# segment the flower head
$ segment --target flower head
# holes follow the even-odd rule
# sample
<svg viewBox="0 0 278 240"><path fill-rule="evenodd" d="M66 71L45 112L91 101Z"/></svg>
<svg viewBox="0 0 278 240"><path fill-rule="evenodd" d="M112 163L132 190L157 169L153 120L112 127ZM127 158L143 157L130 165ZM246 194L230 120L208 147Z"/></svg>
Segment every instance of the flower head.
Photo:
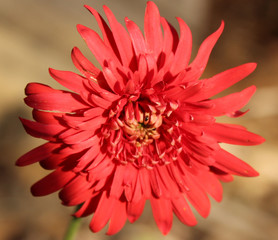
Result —
<svg viewBox="0 0 278 240"><path fill-rule="evenodd" d="M207 79L200 79L209 58L211 51L223 30L223 21L217 31L204 40L194 60L189 64L191 54L192 40L191 31L183 20L179 18L180 35L160 14L154 2L148 2L146 9L143 34L134 22L125 18L127 31L115 18L109 8L103 6L110 28L95 9L85 6L94 16L102 33L102 38L93 30L81 25L77 26L78 31L101 66L101 70L96 67L75 47L72 52L72 61L81 74L50 69L50 75L58 82L71 91L57 90L39 83L30 83L26 88L26 104L33 108L33 121L21 119L28 134L49 141L29 152L17 160L17 165L24 166L38 161L44 169L54 170L32 186L31 190L34 196L42 196L60 190L59 196L65 206L83 205L74 215L80 217L94 214L89 227L95 232L99 231L109 222L108 234L114 234L122 228L128 218L131 223L139 218L143 210L146 200L150 200L155 221L163 234L167 234L171 228L173 213L185 224L192 226L197 224L189 203L204 217L208 216L210 208L209 194L217 201L221 201L222 193L221 181L227 182L233 180L233 175L246 176L257 176L258 174L252 167L220 147L219 143L243 145L255 145L264 142L263 138L248 131L242 126L214 122L216 116L238 117L244 114L240 109L245 106L255 91L255 85L221 98L210 99L215 95L248 76L256 67L256 63L248 63L225 71Z"/></svg>

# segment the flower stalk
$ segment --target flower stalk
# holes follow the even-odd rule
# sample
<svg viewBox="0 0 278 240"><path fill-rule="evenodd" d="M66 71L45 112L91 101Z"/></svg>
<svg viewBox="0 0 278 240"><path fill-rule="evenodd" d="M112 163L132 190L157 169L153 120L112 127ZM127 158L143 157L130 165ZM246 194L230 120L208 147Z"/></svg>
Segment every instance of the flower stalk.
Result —
<svg viewBox="0 0 278 240"><path fill-rule="evenodd" d="M77 217L73 215L71 220L66 231L64 238L64 240L74 240L78 231L79 228L81 224L81 220L83 219ZM78 205L75 212L79 209L80 209L80 206Z"/></svg>

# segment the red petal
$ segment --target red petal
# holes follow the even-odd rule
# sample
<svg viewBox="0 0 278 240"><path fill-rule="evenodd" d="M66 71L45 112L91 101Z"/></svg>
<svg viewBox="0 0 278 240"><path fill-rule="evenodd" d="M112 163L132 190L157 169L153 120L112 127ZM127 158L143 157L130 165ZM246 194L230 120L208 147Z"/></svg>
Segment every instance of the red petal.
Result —
<svg viewBox="0 0 278 240"><path fill-rule="evenodd" d="M185 177L185 183L188 185L189 189L186 193L187 197L190 202L202 217L206 218L209 214L210 210L210 202L208 197L201 187L200 187L199 183L195 180L193 176L192 176L188 173Z"/></svg>
<svg viewBox="0 0 278 240"><path fill-rule="evenodd" d="M222 32L224 28L224 22L222 21L220 26L218 30L205 39L201 45L197 54L197 55L194 60L189 66L188 68L189 70L187 74L187 78L191 80L198 80L204 71L208 61L211 52L215 44L222 33Z"/></svg>
<svg viewBox="0 0 278 240"><path fill-rule="evenodd" d="M179 86L168 89L162 93L166 96L171 99L178 100L185 102L186 101L190 102L196 97L194 96L199 96L199 94L202 90L202 84L198 83L196 84L186 88L185 89Z"/></svg>
<svg viewBox="0 0 278 240"><path fill-rule="evenodd" d="M90 227L93 232L97 232L101 230L107 223L109 219L110 219L114 209L116 199L112 198L108 198L106 192L103 192L101 198L99 202L96 210L90 223Z"/></svg>
<svg viewBox="0 0 278 240"><path fill-rule="evenodd" d="M22 156L16 161L16 165L19 166L25 166L45 159L51 156L52 152L56 149L60 147L60 145L56 143L52 143L48 142L50 143L46 143L28 152Z"/></svg>
<svg viewBox="0 0 278 240"><path fill-rule="evenodd" d="M111 235L115 234L121 230L125 223L127 218L126 206L126 202L118 201L117 200L110 220L109 227L107 233L107 235Z"/></svg>
<svg viewBox="0 0 278 240"><path fill-rule="evenodd" d="M80 97L79 95L73 93L67 92L63 92L58 90L54 90L56 91L46 93L44 92L35 93L27 96L24 100L27 105L33 108L41 110L55 111L66 112L75 112L75 111L83 109L88 108L88 105L84 103L84 102Z"/></svg>
<svg viewBox="0 0 278 240"><path fill-rule="evenodd" d="M197 180L201 183L202 183L202 186L206 192L212 196L217 202L220 202L222 200L222 196L223 190L222 186L214 173L213 175L212 173L203 171L197 176L196 177Z"/></svg>
<svg viewBox="0 0 278 240"><path fill-rule="evenodd" d="M202 80L201 80L203 84L203 88L202 91L199 96L197 95L195 96L193 100L198 101L207 99L219 93L233 85L246 77L255 70L256 66L256 63L247 63L231 69L227 70L212 77L208 79Z"/></svg>
<svg viewBox="0 0 278 240"><path fill-rule="evenodd" d="M32 112L33 118L34 120L40 123L49 124L62 124L61 121L63 115L64 115L63 113L51 112L42 111L35 109L34 108Z"/></svg>
<svg viewBox="0 0 278 240"><path fill-rule="evenodd" d="M172 202L173 210L175 214L183 224L185 224L189 226L193 226L197 224L196 218L195 217L185 198L183 196L179 198L172 199Z"/></svg>
<svg viewBox="0 0 278 240"><path fill-rule="evenodd" d="M115 93L121 93L122 89L123 89L124 83L122 76L120 76L116 73L118 72L113 71L113 70L110 66L108 67L104 67L103 69L103 73L105 77L107 83L111 89Z"/></svg>
<svg viewBox="0 0 278 240"><path fill-rule="evenodd" d="M112 104L113 103L105 99L94 94L91 94L91 98L90 99L95 106L98 107L105 109L109 109L107 108L111 107Z"/></svg>
<svg viewBox="0 0 278 240"><path fill-rule="evenodd" d="M213 104L213 108L203 111L203 113L207 113L211 115L218 116L220 116L226 114L231 114L236 112L247 104L256 90L256 86L251 86L247 88L240 92L234 93L221 98L215 99L209 101L210 104Z"/></svg>
<svg viewBox="0 0 278 240"><path fill-rule="evenodd" d="M146 199L148 199L150 197L151 193L151 186L150 182L149 171L144 168L143 168L139 170L138 175L139 178L141 183L142 189L143 194Z"/></svg>
<svg viewBox="0 0 278 240"><path fill-rule="evenodd" d="M155 175L157 174L153 171L151 171L150 174L150 183L152 190L153 193L155 197L160 198L162 195L162 184L159 178L160 177Z"/></svg>
<svg viewBox="0 0 278 240"><path fill-rule="evenodd" d="M28 83L25 89L25 93L27 96L32 94L43 93L56 93L58 90L52 88L46 85L39 83Z"/></svg>
<svg viewBox="0 0 278 240"><path fill-rule="evenodd" d="M101 194L96 194L98 195L93 195L92 198L89 199L83 203L80 209L76 212L75 212L74 216L77 217L85 217L95 212L96 209L100 200Z"/></svg>
<svg viewBox="0 0 278 240"><path fill-rule="evenodd" d="M116 44L120 54L123 66L129 67L130 64L133 57L133 51L131 42L128 34L124 28L116 19L112 12L107 6L103 6L106 15L110 25Z"/></svg>
<svg viewBox="0 0 278 240"><path fill-rule="evenodd" d="M93 93L94 93L102 97L102 98L111 102L118 100L120 97L120 96L113 93L112 92L102 88L97 82L91 81L89 83L90 87L93 91Z"/></svg>
<svg viewBox="0 0 278 240"><path fill-rule="evenodd" d="M163 51L167 57L171 52L175 52L177 45L179 41L179 38L177 33L175 29L165 18L161 17L161 23L163 28L164 34Z"/></svg>
<svg viewBox="0 0 278 240"><path fill-rule="evenodd" d="M212 125L205 128L205 133L215 138L218 142L222 142L230 144L243 145L247 146L252 145L257 145L262 143L266 140L265 139L258 135L241 128L238 128L237 126L230 124L224 124L216 123Z"/></svg>
<svg viewBox="0 0 278 240"><path fill-rule="evenodd" d="M180 29L180 37L178 45L175 53L175 57L171 67L170 72L174 75L178 74L181 71L186 68L190 59L192 46L192 36L191 32L189 28L183 20L179 18L177 18L179 23Z"/></svg>
<svg viewBox="0 0 278 240"><path fill-rule="evenodd" d="M111 187L109 194L109 196L114 198L119 199L123 192L123 181L124 173L126 169L123 165L120 164L116 166L115 171L112 182Z"/></svg>
<svg viewBox="0 0 278 240"><path fill-rule="evenodd" d="M218 151L217 152L215 156L216 162L214 165L217 169L218 168L223 171L228 173L237 175L242 176L252 177L257 176L260 174L251 167L251 166L244 162L243 161L232 154L222 149Z"/></svg>
<svg viewBox="0 0 278 240"><path fill-rule="evenodd" d="M60 168L59 168L42 179L36 183L31 187L31 191L34 196L44 196L52 193L62 188L70 181L76 176L76 174L70 171L64 171Z"/></svg>
<svg viewBox="0 0 278 240"><path fill-rule="evenodd" d="M155 220L158 227L162 233L162 234L166 235L170 230L172 226L172 222L173 218L171 201L167 199L159 198L159 199L152 197L151 197L150 201L151 203L153 214Z"/></svg>
<svg viewBox="0 0 278 240"><path fill-rule="evenodd" d="M78 176L72 181L68 184L59 192L59 196L63 203L64 204L68 206L73 206L78 205L84 202L88 199L91 198L93 190L89 189L93 183L89 183L84 176Z"/></svg>
<svg viewBox="0 0 278 240"><path fill-rule="evenodd" d="M103 37L104 43L112 49L113 49L116 55L120 60L120 57L112 32L109 27L106 23L102 17L96 10L91 7L87 5L84 6L94 15L94 16L102 33Z"/></svg>
<svg viewBox="0 0 278 240"><path fill-rule="evenodd" d="M137 25L132 21L126 18L125 20L127 29L128 29L133 45L135 52L137 56L138 57L147 53L146 44L145 45L145 40L142 33Z"/></svg>
<svg viewBox="0 0 278 240"><path fill-rule="evenodd" d="M74 47L71 54L72 60L77 69L86 77L90 79L92 77L97 79L101 71L97 68L86 58L84 56L81 52L77 47Z"/></svg>
<svg viewBox="0 0 278 240"><path fill-rule="evenodd" d="M21 121L27 133L34 137L41 138L48 140L52 140L55 139L55 135L56 136L64 130L66 128L60 125L48 124L46 124L35 122L25 119L20 118Z"/></svg>
<svg viewBox="0 0 278 240"><path fill-rule="evenodd" d="M84 168L88 166L92 163L99 153L100 151L100 146L98 145L94 145L84 154L83 155L83 156L79 158L78 163L75 168L76 171L80 171L84 169Z"/></svg>
<svg viewBox="0 0 278 240"><path fill-rule="evenodd" d="M50 75L58 82L65 87L75 92L79 93L86 90L83 83L85 81L87 81L88 80L79 75L75 73L68 71L63 71L52 69L50 67L49 71Z"/></svg>
<svg viewBox="0 0 278 240"><path fill-rule="evenodd" d="M74 144L78 144L89 139L90 138L94 136L93 134L94 134L93 132L89 131L79 131L81 132L77 132L72 135L71 135L67 137L63 138L63 142L69 145Z"/></svg>
<svg viewBox="0 0 278 240"><path fill-rule="evenodd" d="M136 221L141 215L144 209L146 199L144 198L137 202L129 202L127 206L128 220L132 223Z"/></svg>
<svg viewBox="0 0 278 240"><path fill-rule="evenodd" d="M111 60L117 64L117 66L120 66L120 63L113 50L106 45L102 40L98 34L94 31L93 30L79 24L78 26L77 24L77 29L80 34L87 44L89 48L92 52L96 58L97 60L101 65L103 67L107 61Z"/></svg>
<svg viewBox="0 0 278 240"><path fill-rule="evenodd" d="M148 48L153 54L156 60L157 60L158 57L162 50L163 42L162 32L160 22L160 16L159 11L157 7L153 2L149 1L147 4L146 13L145 11L144 30L145 34L146 44Z"/></svg>

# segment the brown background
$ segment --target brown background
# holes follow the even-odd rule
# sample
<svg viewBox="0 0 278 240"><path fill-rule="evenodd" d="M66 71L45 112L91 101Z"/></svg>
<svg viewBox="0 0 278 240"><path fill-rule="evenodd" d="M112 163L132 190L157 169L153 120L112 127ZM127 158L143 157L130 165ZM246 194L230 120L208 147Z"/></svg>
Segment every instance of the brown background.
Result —
<svg viewBox="0 0 278 240"><path fill-rule="evenodd" d="M127 224L119 234L111 237L106 236L104 231L93 235L88 229L89 218L84 220L77 239L82 240L92 239L137 240L161 239L170 240L233 240L267 240L278 239L278 158L277 139L278 101L278 40L278 0L157 0L161 14L177 27L175 16L182 17L192 29L194 45L193 56L202 40L219 26L221 19L225 20L225 30L214 50L204 76L211 76L226 69L248 62L258 62L258 68L252 75L226 92L227 93L242 89L254 83L259 89L247 107L252 109L247 115L231 122L243 124L250 130L263 135L268 141L262 145L254 147L241 147L227 146L228 149L256 168L261 173L260 177L248 179L236 177L234 182L224 185L224 200L219 204L212 201L211 215L205 220L198 216L199 224L195 227L187 227L175 220L170 234L164 238L155 226L149 206L147 206L143 215L135 224ZM19 115L30 119L30 110L23 103L25 85L29 82L35 81L59 87L48 75L48 67L75 71L70 59L71 48L77 44L93 62L94 60L74 27L79 23L97 29L94 19L82 6L87 3L103 13L101 6L105 4L109 6L121 22L127 16L142 26L146 0L112 0L108 1L90 0L0 0L0 152L0 240L57 240L62 238L69 220L69 216L73 209L60 205L57 194L40 198L32 197L29 191L30 185L48 173L37 165L21 168L14 167L15 160L21 155L42 142L26 135L18 120ZM222 117L220 121L231 121Z"/></svg>

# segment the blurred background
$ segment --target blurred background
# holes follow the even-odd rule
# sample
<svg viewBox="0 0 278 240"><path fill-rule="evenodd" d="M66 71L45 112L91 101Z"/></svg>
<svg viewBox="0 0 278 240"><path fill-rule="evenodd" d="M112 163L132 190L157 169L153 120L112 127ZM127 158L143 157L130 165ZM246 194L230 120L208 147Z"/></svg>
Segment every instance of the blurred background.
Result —
<svg viewBox="0 0 278 240"><path fill-rule="evenodd" d="M230 151L250 164L260 172L260 177L247 179L238 177L232 183L224 184L224 198L220 204L212 202L211 215L206 219L198 218L199 224L193 228L185 226L175 219L170 234L164 237L155 226L150 207L146 206L143 216L134 224L127 223L121 232L111 237L105 236L105 230L97 234L92 234L88 227L90 217L83 220L77 240L97 239L130 240L154 240L158 239L173 240L261 240L278 239L278 132L277 128L278 108L278 0L256 0L250 1L231 0L155 0L162 16L166 17L174 26L178 27L175 15L183 18L191 28L193 35L193 57L202 40L218 28L222 19L226 22L224 32L212 53L204 77L208 77L229 68L248 62L258 62L258 69L243 81L225 92L225 94L243 89L243 88L254 84L259 88L247 107L252 110L242 118L232 120L225 118L219 120L246 125L248 129L265 137L267 141L262 145L254 147L242 147L226 146ZM64 70L76 71L71 62L70 53L73 46L78 46L90 60L95 61L74 27L79 23L97 30L95 20L82 5L87 4L95 8L103 14L102 4L108 5L123 24L125 15L142 26L146 0L116 0L112 1L96 0L0 0L0 154L0 240L62 240L73 209L62 206L56 194L39 198L31 196L29 188L35 182L47 174L38 164L22 168L15 167L15 159L43 142L26 135L17 117L31 118L31 110L23 104L25 84L35 81L50 85L56 88L61 88L48 74L48 67Z"/></svg>

